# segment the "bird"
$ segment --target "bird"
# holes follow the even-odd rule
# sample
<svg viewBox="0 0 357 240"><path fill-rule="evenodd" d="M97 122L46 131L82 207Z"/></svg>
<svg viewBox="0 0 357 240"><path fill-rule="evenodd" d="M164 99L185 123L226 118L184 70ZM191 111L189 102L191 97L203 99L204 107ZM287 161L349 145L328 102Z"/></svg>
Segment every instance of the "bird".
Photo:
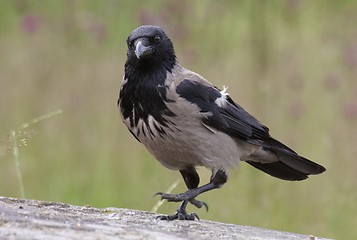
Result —
<svg viewBox="0 0 357 240"><path fill-rule="evenodd" d="M227 182L229 169L238 167L240 162L245 162L258 169L274 177L285 180L296 181L304 180L310 175L322 174L326 169L322 166L300 155L293 150L270 135L269 129L253 116L232 100L225 86L222 90L213 85L202 76L180 65L177 59L172 41L161 27L152 25L143 25L133 30L127 39L127 57L124 67L124 76L121 84L117 103L122 120L132 135L165 167L171 170L179 171L188 190L178 194L156 193L164 200L171 202L182 202L174 214L158 216L162 220L193 220L200 219L196 213L188 213L186 208L189 203L199 208L204 207L208 210L208 205L203 201L197 200L196 197L205 192L220 188ZM200 178L197 172L197 167L204 167L212 171L209 183L199 186Z"/></svg>

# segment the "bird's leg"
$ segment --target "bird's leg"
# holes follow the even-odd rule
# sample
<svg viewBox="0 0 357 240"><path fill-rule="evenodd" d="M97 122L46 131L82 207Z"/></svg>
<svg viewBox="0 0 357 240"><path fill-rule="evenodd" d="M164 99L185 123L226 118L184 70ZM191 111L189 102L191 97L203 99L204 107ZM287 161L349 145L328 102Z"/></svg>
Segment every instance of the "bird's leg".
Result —
<svg viewBox="0 0 357 240"><path fill-rule="evenodd" d="M186 169L180 171L185 181L186 185L190 185L190 186L188 191L184 193L178 194L173 194L157 193L157 195L160 195L162 199L165 199L170 202L178 202L183 201L180 207L175 214L167 216L160 217L160 219L165 220L172 220L176 219L183 220L193 220L198 217L196 213L188 214L186 211L186 207L189 202L199 208L205 206L208 210L207 204L201 201L196 200L195 198L202 193L215 189L220 188L227 180L227 176L224 170L220 170L215 173L211 178L210 182L200 187L197 187L199 180L198 174L194 168ZM193 184L197 186L194 188L190 188Z"/></svg>
<svg viewBox="0 0 357 240"><path fill-rule="evenodd" d="M188 189L194 189L198 187L200 179L198 174L196 170L193 166L189 166L184 169L180 170L180 172ZM199 201L195 199L192 199L188 201L198 208L202 208L200 207L205 206L205 207L208 212L208 206L205 202Z"/></svg>

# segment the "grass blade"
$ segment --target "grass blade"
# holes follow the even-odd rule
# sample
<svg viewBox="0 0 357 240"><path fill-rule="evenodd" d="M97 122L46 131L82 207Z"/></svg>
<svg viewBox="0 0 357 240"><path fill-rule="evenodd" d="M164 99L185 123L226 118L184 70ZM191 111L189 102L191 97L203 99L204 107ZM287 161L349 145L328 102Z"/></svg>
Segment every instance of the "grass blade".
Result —
<svg viewBox="0 0 357 240"><path fill-rule="evenodd" d="M180 182L181 180L178 178L174 183L170 185L171 186L167 189L166 193L170 193L174 190L172 189L175 189ZM151 210L151 212L156 213L157 213L158 210L162 204L163 204L164 200L160 199L157 203Z"/></svg>

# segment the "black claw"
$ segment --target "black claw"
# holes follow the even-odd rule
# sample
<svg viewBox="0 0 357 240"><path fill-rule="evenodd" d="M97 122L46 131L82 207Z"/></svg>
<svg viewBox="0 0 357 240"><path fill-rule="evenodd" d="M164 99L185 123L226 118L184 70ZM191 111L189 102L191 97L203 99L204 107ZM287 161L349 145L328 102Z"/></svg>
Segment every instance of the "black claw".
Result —
<svg viewBox="0 0 357 240"><path fill-rule="evenodd" d="M206 212L208 212L209 208L207 204L204 202L202 202L203 206L205 206Z"/></svg>
<svg viewBox="0 0 357 240"><path fill-rule="evenodd" d="M196 213L191 213L190 215L194 218L191 220L195 220L196 217L197 220L201 220L200 219Z"/></svg>
<svg viewBox="0 0 357 240"><path fill-rule="evenodd" d="M156 219L161 220L171 221L176 219L178 218L174 215L164 215L160 216L157 216Z"/></svg>
<svg viewBox="0 0 357 240"><path fill-rule="evenodd" d="M189 198L186 193L180 194L167 194L162 192L158 192L153 196L161 196L161 200L166 200L169 202L174 202L187 201L187 199L190 203L198 208L202 208L203 205L208 213L208 205L203 201L196 200L195 198Z"/></svg>
<svg viewBox="0 0 357 240"><path fill-rule="evenodd" d="M192 213L188 214L186 211L187 203L188 205L189 200L184 200L175 214L172 215L162 216L157 217L157 219L163 220L167 220L171 221L176 219L181 220L195 220L195 219L199 220L199 218L197 214L196 213ZM195 201L198 202L200 201Z"/></svg>
<svg viewBox="0 0 357 240"><path fill-rule="evenodd" d="M161 192L158 192L154 194L153 197L160 196L161 196L165 193Z"/></svg>
<svg viewBox="0 0 357 240"><path fill-rule="evenodd" d="M172 215L167 215L157 216L156 219L161 220L165 220L169 221L176 220L196 220L194 219L200 220L197 214L196 213L192 213L190 214L183 212L179 212L179 211Z"/></svg>
<svg viewBox="0 0 357 240"><path fill-rule="evenodd" d="M180 207L175 214L171 215L163 216L158 216L157 219L170 221L178 219L179 220L196 220L194 219L200 220L197 214L195 213L188 214L186 211L186 207L188 202L195 206L199 208L205 207L206 211L208 211L208 206L205 202L197 200L194 198L198 195L193 191L195 190L190 190L186 192L179 194L167 194L162 192L158 192L153 196L161 196L161 200L166 200L169 202L179 202L183 201Z"/></svg>
<svg viewBox="0 0 357 240"><path fill-rule="evenodd" d="M161 200L167 200L169 202L177 202L184 201L177 195L172 194L168 194L161 192L159 192L155 194L154 197L157 196L161 196Z"/></svg>
<svg viewBox="0 0 357 240"><path fill-rule="evenodd" d="M208 213L208 206L204 201L200 201L195 199L190 199L189 201L190 203L198 208L202 208L203 205Z"/></svg>

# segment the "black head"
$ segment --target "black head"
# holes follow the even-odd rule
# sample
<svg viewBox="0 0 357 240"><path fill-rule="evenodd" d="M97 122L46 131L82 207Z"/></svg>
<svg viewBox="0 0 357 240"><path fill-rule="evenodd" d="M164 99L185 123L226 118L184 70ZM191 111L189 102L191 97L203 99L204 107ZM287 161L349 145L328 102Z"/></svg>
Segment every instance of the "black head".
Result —
<svg viewBox="0 0 357 240"><path fill-rule="evenodd" d="M128 52L127 55L127 63L150 67L151 68L157 66L163 66L170 71L175 63L176 63L176 59L173 45L171 41L166 34L160 27L148 25L144 25L139 27L132 32L127 39Z"/></svg>

